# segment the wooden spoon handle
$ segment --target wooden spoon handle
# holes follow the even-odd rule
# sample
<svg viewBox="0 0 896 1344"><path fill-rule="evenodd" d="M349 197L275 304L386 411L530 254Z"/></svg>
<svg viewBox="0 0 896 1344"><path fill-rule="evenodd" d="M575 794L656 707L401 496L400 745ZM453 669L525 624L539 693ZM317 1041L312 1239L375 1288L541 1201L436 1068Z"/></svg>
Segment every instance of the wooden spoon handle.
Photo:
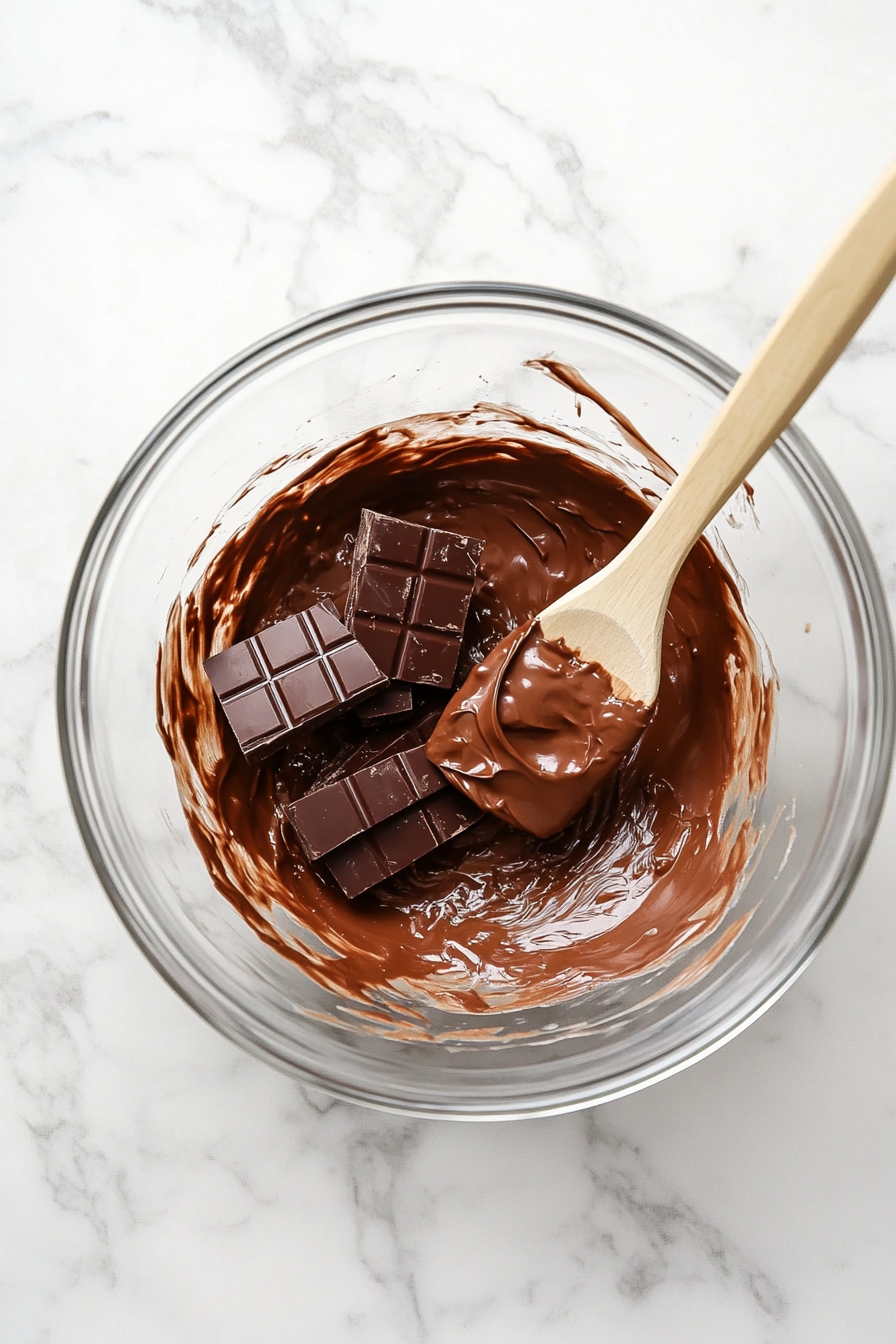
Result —
<svg viewBox="0 0 896 1344"><path fill-rule="evenodd" d="M896 274L896 168L894 164L855 214L777 323L721 408L696 451L633 544L664 589L663 608L678 569L710 521L789 422L847 344Z"/></svg>

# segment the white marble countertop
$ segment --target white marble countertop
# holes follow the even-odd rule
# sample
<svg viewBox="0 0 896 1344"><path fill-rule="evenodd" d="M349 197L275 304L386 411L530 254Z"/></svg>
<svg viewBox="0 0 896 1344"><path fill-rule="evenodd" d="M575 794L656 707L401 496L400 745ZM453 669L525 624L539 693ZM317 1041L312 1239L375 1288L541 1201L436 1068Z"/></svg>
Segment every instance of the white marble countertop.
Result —
<svg viewBox="0 0 896 1344"><path fill-rule="evenodd" d="M67 802L56 745L53 665L68 577L91 519L126 457L171 403L226 357L297 315L360 293L429 280L479 277L543 282L616 300L671 325L742 365L810 262L896 149L896 10L888 0L553 0L79 0L6 0L0 9L0 445L2 469L2 833L0 851L0 1338L7 1344L320 1344L432 1342L859 1344L896 1339L896 832L892 802L852 901L815 963L776 1007L726 1049L674 1079L597 1111L518 1125L460 1125L392 1119L307 1093L217 1036L167 988L124 933L86 861ZM868 531L890 593L896 595L896 293L891 293L799 419L843 482Z"/></svg>

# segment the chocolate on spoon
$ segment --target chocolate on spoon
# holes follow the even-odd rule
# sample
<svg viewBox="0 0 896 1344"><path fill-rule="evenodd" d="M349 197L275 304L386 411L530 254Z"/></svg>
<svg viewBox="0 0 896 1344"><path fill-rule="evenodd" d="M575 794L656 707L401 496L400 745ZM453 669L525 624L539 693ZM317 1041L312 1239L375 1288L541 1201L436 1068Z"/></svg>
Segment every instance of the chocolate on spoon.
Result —
<svg viewBox="0 0 896 1344"><path fill-rule="evenodd" d="M688 554L708 524L793 417L851 339L896 274L896 164L885 175L816 268L731 391L689 462L639 533L611 563L544 609L535 621L507 636L471 674L447 707L428 744L428 758L480 807L539 837L561 830L638 742L660 688L662 626L673 583Z"/></svg>

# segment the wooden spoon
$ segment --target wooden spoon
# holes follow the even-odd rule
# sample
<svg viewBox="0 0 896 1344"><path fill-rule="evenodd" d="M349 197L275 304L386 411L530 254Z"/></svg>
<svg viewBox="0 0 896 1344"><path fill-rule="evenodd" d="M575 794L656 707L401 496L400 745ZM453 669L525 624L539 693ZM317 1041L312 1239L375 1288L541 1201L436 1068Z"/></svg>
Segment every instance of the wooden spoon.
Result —
<svg viewBox="0 0 896 1344"><path fill-rule="evenodd" d="M651 705L659 689L663 619L673 583L684 560L710 521L785 427L835 361L896 274L896 165L892 166L837 239L738 380L696 450L644 527L609 565L547 607L539 618L546 639L563 642L584 661L598 663L609 673L617 698Z"/></svg>

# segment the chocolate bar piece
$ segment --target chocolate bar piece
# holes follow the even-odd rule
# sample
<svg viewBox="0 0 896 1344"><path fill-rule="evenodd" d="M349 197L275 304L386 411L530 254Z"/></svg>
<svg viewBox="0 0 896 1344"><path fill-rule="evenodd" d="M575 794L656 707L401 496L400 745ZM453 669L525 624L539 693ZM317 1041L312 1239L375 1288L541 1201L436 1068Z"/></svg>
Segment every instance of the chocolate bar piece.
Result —
<svg viewBox="0 0 896 1344"><path fill-rule="evenodd" d="M429 708L420 713L413 723L379 730L346 747L331 760L301 797L287 804L285 809L308 858L316 858L418 799L448 785L448 780L425 758L424 747L440 716L440 709Z"/></svg>
<svg viewBox="0 0 896 1344"><path fill-rule="evenodd" d="M266 629L205 661L205 671L245 756L253 760L261 760L285 744L291 735L308 726L329 720L389 684L387 678L335 614L332 604L327 600Z"/></svg>
<svg viewBox="0 0 896 1344"><path fill-rule="evenodd" d="M443 843L468 829L481 818L482 813L466 796L449 787L359 835L327 854L323 861L346 896L353 899L411 864Z"/></svg>
<svg viewBox="0 0 896 1344"><path fill-rule="evenodd" d="M366 726L374 727L408 718L413 712L414 707L413 694L410 687L394 683L385 689L356 707L355 713Z"/></svg>
<svg viewBox="0 0 896 1344"><path fill-rule="evenodd" d="M401 520L363 509L355 550L346 610L346 623L381 668L393 679L448 688L452 684L483 541Z"/></svg>
<svg viewBox="0 0 896 1344"><path fill-rule="evenodd" d="M410 723L389 725L363 735L360 740L347 744L319 771L310 786L310 790L316 790L324 785L329 784L388 756L426 743L441 715L441 706L425 705L418 708L418 712Z"/></svg>
<svg viewBox="0 0 896 1344"><path fill-rule="evenodd" d="M424 744L387 756L340 779L312 790L287 806L286 811L295 829L307 858L317 859L421 800L451 786L441 772L426 759Z"/></svg>

